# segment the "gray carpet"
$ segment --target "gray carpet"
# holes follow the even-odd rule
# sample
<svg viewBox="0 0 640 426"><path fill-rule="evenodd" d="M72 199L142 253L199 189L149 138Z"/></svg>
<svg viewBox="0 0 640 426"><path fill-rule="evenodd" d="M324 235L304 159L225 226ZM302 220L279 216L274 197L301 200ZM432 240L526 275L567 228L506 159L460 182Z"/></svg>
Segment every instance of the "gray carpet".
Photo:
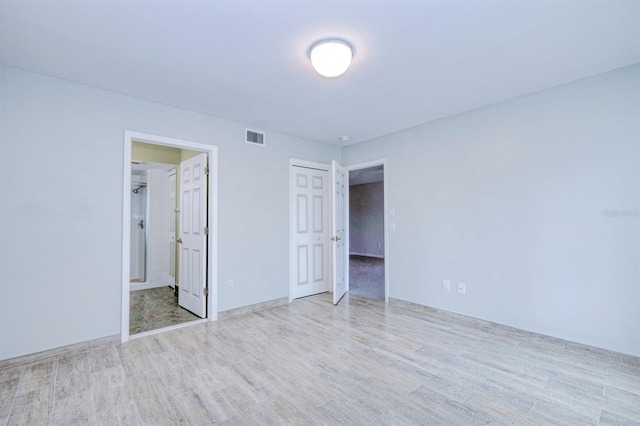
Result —
<svg viewBox="0 0 640 426"><path fill-rule="evenodd" d="M139 290L130 292L130 321L129 333L134 334L148 331L184 323L190 321L196 320L200 318L178 305L174 290L170 287L162 287L143 290Z"/></svg>
<svg viewBox="0 0 640 426"><path fill-rule="evenodd" d="M384 274L384 259L362 256L350 255L349 281L349 289L350 293L375 299L384 299L385 295Z"/></svg>

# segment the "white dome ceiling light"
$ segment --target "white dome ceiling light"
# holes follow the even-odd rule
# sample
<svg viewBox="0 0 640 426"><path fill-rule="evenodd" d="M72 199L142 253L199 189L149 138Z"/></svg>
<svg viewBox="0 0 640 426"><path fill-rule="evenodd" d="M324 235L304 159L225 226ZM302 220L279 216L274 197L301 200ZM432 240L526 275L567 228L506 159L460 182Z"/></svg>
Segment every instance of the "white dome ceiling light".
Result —
<svg viewBox="0 0 640 426"><path fill-rule="evenodd" d="M313 67L317 73L326 78L335 78L344 74L350 66L353 55L353 50L351 45L344 40L336 39L324 39L314 44L310 50L310 59Z"/></svg>

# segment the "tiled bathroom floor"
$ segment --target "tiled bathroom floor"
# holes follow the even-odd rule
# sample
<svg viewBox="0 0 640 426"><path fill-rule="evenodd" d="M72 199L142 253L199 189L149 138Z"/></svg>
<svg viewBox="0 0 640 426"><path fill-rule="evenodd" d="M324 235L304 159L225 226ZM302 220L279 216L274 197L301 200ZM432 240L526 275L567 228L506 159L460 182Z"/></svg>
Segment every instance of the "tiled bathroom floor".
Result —
<svg viewBox="0 0 640 426"><path fill-rule="evenodd" d="M150 289L133 291L130 294L130 318L129 333L134 334L166 327L200 319L199 317L179 306L173 289L169 286Z"/></svg>

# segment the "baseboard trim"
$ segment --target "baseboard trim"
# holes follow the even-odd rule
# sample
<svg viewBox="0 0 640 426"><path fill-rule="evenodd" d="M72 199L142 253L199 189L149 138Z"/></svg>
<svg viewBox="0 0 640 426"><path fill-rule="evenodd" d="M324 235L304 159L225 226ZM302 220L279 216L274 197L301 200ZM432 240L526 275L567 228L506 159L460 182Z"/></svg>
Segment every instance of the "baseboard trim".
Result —
<svg viewBox="0 0 640 426"><path fill-rule="evenodd" d="M171 285L168 283L150 283L146 282L144 283L132 283L130 287L130 291L134 291L145 290L155 288L168 287Z"/></svg>
<svg viewBox="0 0 640 426"><path fill-rule="evenodd" d="M445 321L464 321L468 323L473 323L479 326L488 326L506 329L522 334L525 333L534 336L543 336L554 339L568 341L568 340L561 338L547 335L540 333L518 328L504 324L491 321L463 314L455 312L420 304L415 302L389 297L388 304L399 308L421 312L440 317Z"/></svg>
<svg viewBox="0 0 640 426"><path fill-rule="evenodd" d="M368 257L384 259L384 255L380 255L370 254L358 253L352 252L348 255L353 256L357 256Z"/></svg>
<svg viewBox="0 0 640 426"><path fill-rule="evenodd" d="M224 320L260 311L277 307L286 305L289 303L289 299L286 297L277 299L252 305L232 309L224 311L218 312L218 320Z"/></svg>
<svg viewBox="0 0 640 426"><path fill-rule="evenodd" d="M28 364L38 363L55 357L86 353L87 352L105 347L114 344L120 343L120 335L113 335L69 345L63 346L25 355L14 357L0 361L0 368L20 366Z"/></svg>
<svg viewBox="0 0 640 426"><path fill-rule="evenodd" d="M539 338L542 337L548 340L552 339L573 345L577 345L586 348L601 350L617 354L627 357L634 357L640 359L637 355L618 351L586 343L575 341L560 337L545 334L483 319L463 314L432 307L413 302L395 298L389 296L388 301L388 305L402 309L411 310L418 312L422 312L439 317L444 322L450 322L463 321L467 323L473 323L480 328L487 327L503 329L521 335L526 335Z"/></svg>

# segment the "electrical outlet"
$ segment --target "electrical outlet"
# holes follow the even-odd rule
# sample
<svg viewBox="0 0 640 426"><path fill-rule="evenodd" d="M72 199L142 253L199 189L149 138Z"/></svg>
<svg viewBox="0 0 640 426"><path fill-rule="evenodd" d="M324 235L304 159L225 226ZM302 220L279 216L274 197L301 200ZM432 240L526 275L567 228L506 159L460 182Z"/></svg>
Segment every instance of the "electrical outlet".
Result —
<svg viewBox="0 0 640 426"><path fill-rule="evenodd" d="M450 291L450 280L443 280L442 283L442 287L443 291Z"/></svg>
<svg viewBox="0 0 640 426"><path fill-rule="evenodd" d="M458 293L464 295L466 294L466 287L465 283L458 283Z"/></svg>
<svg viewBox="0 0 640 426"><path fill-rule="evenodd" d="M227 283L227 289L233 289L234 287L234 281L232 280L228 280Z"/></svg>

